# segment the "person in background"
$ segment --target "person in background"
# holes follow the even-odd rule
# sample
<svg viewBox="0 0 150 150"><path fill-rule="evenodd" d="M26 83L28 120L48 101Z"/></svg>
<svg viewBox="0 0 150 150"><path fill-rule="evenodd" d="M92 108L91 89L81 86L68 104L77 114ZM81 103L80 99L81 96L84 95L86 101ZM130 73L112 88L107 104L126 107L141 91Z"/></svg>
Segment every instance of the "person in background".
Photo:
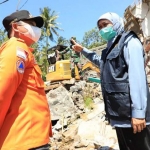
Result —
<svg viewBox="0 0 150 150"><path fill-rule="evenodd" d="M81 62L80 58L81 60L81 53L77 52L72 50L72 43L71 46L66 48L66 49L60 52L57 51L58 55L63 55L67 53L68 51L70 55L70 57L71 67L70 65L72 77L75 78L75 64L77 66L79 73L80 77L82 75ZM73 38L76 42L76 37L71 37L72 40Z"/></svg>
<svg viewBox="0 0 150 150"><path fill-rule="evenodd" d="M51 120L49 108L47 100L44 89L44 83L41 77L41 71L38 65L35 60L34 55L31 53L34 51L30 46L34 43L38 41L41 35L41 28L44 22L42 17L38 16L34 17L26 10L22 10L13 13L3 19L3 23L4 27L8 34L9 40L4 43L0 48L0 150L7 150L11 149L16 150L49 150L49 137L52 136L51 124Z"/></svg>
<svg viewBox="0 0 150 150"><path fill-rule="evenodd" d="M109 12L102 15L97 21L97 27L99 28L99 32L102 38L107 41L107 48L103 50L101 57L94 52L90 51L81 45L77 43L72 39L73 45L74 43L73 49L78 52L80 52L91 61L100 67L101 75L101 84L106 113L112 126L115 127L118 139L120 150L150 150L150 101L147 82L146 79L146 75L144 67L144 52L143 47L137 35L133 32L125 32L124 29L123 19L115 13Z"/></svg>

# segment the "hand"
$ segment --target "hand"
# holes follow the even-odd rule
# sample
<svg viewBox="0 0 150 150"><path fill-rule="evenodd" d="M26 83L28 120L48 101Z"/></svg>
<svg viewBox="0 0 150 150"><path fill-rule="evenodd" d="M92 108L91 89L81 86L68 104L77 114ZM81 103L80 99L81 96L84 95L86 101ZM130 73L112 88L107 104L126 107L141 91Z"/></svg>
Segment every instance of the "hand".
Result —
<svg viewBox="0 0 150 150"><path fill-rule="evenodd" d="M77 43L72 39L71 40L73 44L72 49L78 52L81 52L83 49L82 45L80 45Z"/></svg>
<svg viewBox="0 0 150 150"><path fill-rule="evenodd" d="M132 118L131 122L132 124L133 129L133 133L136 134L137 132L141 132L146 126L146 122L145 119L142 119Z"/></svg>

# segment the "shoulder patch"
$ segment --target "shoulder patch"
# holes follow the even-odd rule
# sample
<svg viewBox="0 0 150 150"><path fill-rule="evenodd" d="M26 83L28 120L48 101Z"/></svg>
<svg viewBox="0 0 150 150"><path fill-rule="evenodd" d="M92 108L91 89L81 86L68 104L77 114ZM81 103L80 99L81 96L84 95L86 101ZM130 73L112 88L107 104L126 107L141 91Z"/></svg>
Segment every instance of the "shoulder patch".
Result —
<svg viewBox="0 0 150 150"><path fill-rule="evenodd" d="M18 60L16 65L17 67L17 71L22 74L23 74L25 69L25 65L23 61L22 60Z"/></svg>
<svg viewBox="0 0 150 150"><path fill-rule="evenodd" d="M27 53L25 52L26 51L21 48L17 47L17 56L25 60L27 59Z"/></svg>

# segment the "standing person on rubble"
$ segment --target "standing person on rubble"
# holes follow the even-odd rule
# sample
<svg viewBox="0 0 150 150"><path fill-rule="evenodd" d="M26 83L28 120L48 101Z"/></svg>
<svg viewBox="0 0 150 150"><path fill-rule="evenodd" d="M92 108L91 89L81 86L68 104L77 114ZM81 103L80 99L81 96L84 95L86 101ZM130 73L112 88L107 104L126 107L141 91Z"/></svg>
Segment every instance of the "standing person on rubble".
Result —
<svg viewBox="0 0 150 150"><path fill-rule="evenodd" d="M38 41L41 35L41 28L44 22L42 17L38 16L34 17L26 10L22 10L13 13L3 19L3 24L8 34L9 40L1 46L0 51L0 150L7 150L11 149L16 150L49 150L49 138L52 134L51 129L51 121L49 109L44 89L44 85L43 81L41 77L41 71L35 60L35 59L32 53L33 49L29 47L34 43Z"/></svg>
<svg viewBox="0 0 150 150"><path fill-rule="evenodd" d="M100 34L103 39L107 41L107 48L102 51L102 55L98 56L95 52L90 51L78 44L73 40L72 41L74 44L73 49L78 52L80 52L91 61L100 67L101 73L101 83L103 96L105 104L105 110L112 126L115 127L118 139L120 150L150 150L150 102L147 82L146 81L146 76L144 68L144 51L141 43L138 38L134 32L124 32L124 28L123 19L118 16L117 14L108 12L109 13L104 14L98 19L97 24Z"/></svg>
<svg viewBox="0 0 150 150"><path fill-rule="evenodd" d="M69 47L68 47L64 50L60 52L57 51L58 55L60 55L58 54L62 55L68 52L70 53L70 57L71 67L70 65L72 77L75 78L75 64L77 66L80 76L82 75L81 62L80 58L81 60L81 53L77 52L72 50L72 45ZM76 37L71 37L72 40L73 38L76 42Z"/></svg>

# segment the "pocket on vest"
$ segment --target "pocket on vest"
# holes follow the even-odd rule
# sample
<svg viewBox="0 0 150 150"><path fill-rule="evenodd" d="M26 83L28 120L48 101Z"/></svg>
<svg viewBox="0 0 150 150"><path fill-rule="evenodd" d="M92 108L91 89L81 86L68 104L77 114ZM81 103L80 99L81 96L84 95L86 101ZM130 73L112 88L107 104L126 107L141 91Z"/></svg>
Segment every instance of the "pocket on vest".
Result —
<svg viewBox="0 0 150 150"><path fill-rule="evenodd" d="M107 93L107 100L108 114L110 115L110 119L112 115L112 117L117 117L130 118L131 116L131 104L129 94L125 93Z"/></svg>

